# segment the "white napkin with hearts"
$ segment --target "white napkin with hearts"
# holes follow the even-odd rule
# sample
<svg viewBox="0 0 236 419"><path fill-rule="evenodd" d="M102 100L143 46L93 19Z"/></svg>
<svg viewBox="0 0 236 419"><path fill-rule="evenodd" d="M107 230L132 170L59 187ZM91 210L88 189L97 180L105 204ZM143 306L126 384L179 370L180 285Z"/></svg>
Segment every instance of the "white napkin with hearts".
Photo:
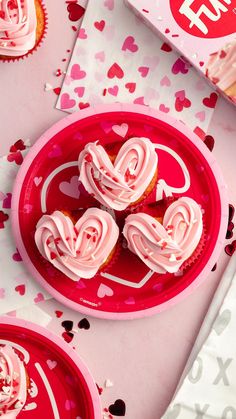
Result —
<svg viewBox="0 0 236 419"><path fill-rule="evenodd" d="M184 380L181 386L182 380L174 398L162 419L236 419L236 332L236 253L234 253L224 274L218 289L213 299L212 303L195 344L184 372ZM202 341L212 325L211 332L199 352L197 352ZM219 311L219 307L226 292L228 292ZM216 318L212 324L214 313Z"/></svg>
<svg viewBox="0 0 236 419"><path fill-rule="evenodd" d="M94 106L104 103L121 102L143 104L153 107L182 120L194 130L197 126L206 132L214 110L204 104L205 100L213 91L204 80L187 64L134 15L124 4L122 0L89 0L88 4L78 36L57 105L58 108L67 112L74 112L89 106Z"/></svg>
<svg viewBox="0 0 236 419"><path fill-rule="evenodd" d="M27 270L23 263L20 255L17 249L12 235L11 226L9 218L10 214L11 200L13 185L19 166L13 161L9 162L6 157L0 158L0 192L0 264L1 268L0 279L0 315L11 311L19 309L33 303L36 304L50 297L36 282L27 271ZM18 152L24 157L28 150L25 151Z"/></svg>

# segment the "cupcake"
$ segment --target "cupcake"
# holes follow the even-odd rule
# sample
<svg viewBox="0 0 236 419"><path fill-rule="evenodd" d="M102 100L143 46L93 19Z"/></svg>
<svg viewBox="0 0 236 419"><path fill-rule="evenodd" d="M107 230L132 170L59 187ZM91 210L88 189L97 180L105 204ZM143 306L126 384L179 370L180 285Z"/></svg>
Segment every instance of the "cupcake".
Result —
<svg viewBox="0 0 236 419"><path fill-rule="evenodd" d="M7 419L12 419L16 418L24 406L26 402L27 396L27 392L29 385L29 381L24 362L18 353L13 347L8 344L4 345L0 345L0 417L3 417Z"/></svg>
<svg viewBox="0 0 236 419"><path fill-rule="evenodd" d="M183 197L172 203L167 209L163 217L162 224L154 217L144 213L131 214L126 218L123 233L127 241L129 250L134 253L153 271L162 274L167 272L172 273L177 272L186 261L193 257L199 245L202 236L203 230L202 212L200 206L192 199L187 197Z"/></svg>
<svg viewBox="0 0 236 419"><path fill-rule="evenodd" d="M157 168L158 158L153 143L147 138L134 137L126 141L121 147L117 155L108 154L104 148L96 142L88 143L79 155L78 163L80 174L79 179L88 193L103 205L119 211L127 209L128 207L139 203L144 200L153 189L156 183L157 177Z"/></svg>
<svg viewBox="0 0 236 419"><path fill-rule="evenodd" d="M111 260L114 254L115 249L119 234L119 230L113 218L108 212L95 208L89 208L84 213L76 222L69 216L60 211L56 211L49 215L43 215L36 225L35 242L38 249L42 256L52 264L56 268L62 272L69 278L77 282L80 277L85 278L91 278L97 273L99 269L103 269Z"/></svg>
<svg viewBox="0 0 236 419"><path fill-rule="evenodd" d="M0 0L0 60L7 61L12 61L23 58L34 50L40 43L44 35L45 31L46 20L44 8L40 0Z"/></svg>
<svg viewBox="0 0 236 419"><path fill-rule="evenodd" d="M236 102L236 40L232 41L233 42L228 43L221 49L218 52L211 54L210 59L207 65L206 74L209 79L220 89L228 96L234 101Z"/></svg>

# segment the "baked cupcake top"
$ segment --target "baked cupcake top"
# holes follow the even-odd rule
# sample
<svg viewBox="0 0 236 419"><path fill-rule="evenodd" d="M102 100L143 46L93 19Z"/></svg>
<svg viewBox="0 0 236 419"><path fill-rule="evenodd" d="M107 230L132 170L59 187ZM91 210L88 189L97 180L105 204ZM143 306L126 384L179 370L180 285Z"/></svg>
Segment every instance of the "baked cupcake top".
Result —
<svg viewBox="0 0 236 419"><path fill-rule="evenodd" d="M15 419L20 412L24 406L26 401L27 395L27 380L25 367L23 362L20 357L14 349L14 348L9 345L0 345L0 416L9 419Z"/></svg>
<svg viewBox="0 0 236 419"><path fill-rule="evenodd" d="M25 55L34 47L36 40L36 32L37 22L35 5L34 0L0 0L0 55L13 57L17 57Z"/></svg>
<svg viewBox="0 0 236 419"><path fill-rule="evenodd" d="M117 241L119 234L119 229L111 215L107 212L96 208L89 208L74 225L70 217L59 211L55 211L50 215L43 215L36 226L35 239L36 244L41 255L67 276L73 280L78 281L80 277L85 278L91 278L96 274L102 264L106 261L113 249Z"/></svg>
<svg viewBox="0 0 236 419"><path fill-rule="evenodd" d="M88 143L82 151L79 156L78 164L80 172L79 179L88 193L89 193L102 204L119 211L124 210L131 204L138 200L142 196L152 180L157 169L158 158L153 144L149 139L135 137L126 141L121 147L113 163L106 151L98 142Z"/></svg>
<svg viewBox="0 0 236 419"><path fill-rule="evenodd" d="M236 81L236 40L235 40L225 45L222 49L215 53L211 55L207 68L206 74L220 89L224 91L234 84Z"/></svg>
<svg viewBox="0 0 236 419"><path fill-rule="evenodd" d="M170 205L165 212L162 225L153 217L144 213L131 214L126 219L123 232L128 244L128 248L140 258L149 268L155 272L162 273L168 272L173 273L177 272L182 264L192 255L199 243L203 231L202 214L200 206L192 198L184 197L179 199Z"/></svg>

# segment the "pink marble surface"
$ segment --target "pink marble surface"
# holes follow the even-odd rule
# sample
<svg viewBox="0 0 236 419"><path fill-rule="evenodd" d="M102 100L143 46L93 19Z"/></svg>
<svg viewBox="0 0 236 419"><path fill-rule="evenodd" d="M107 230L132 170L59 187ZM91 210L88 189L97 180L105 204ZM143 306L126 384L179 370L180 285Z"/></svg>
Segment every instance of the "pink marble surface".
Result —
<svg viewBox="0 0 236 419"><path fill-rule="evenodd" d="M141 320L121 322L105 321L89 318L91 326L89 330L79 330L71 343L87 363L97 383L101 386L108 377L115 385L103 391L102 400L104 408L120 398L126 402L126 419L159 419L171 398L184 365L228 257L223 251L217 273L211 273L207 281L192 295L168 311L153 317ZM30 138L33 143L44 130L53 123L63 117L64 113L54 108L57 98L53 91L44 92L44 83L48 82L54 87L58 87L60 82L53 73L57 68L65 69L67 64L61 61L66 55L66 50L72 47L74 34L65 12L65 2L57 2L56 11L54 2L49 0L46 3L50 18L50 22L47 40L37 53L23 62L8 64L0 64L0 119L2 131L0 142L0 154L4 155L11 144L19 138ZM208 132L215 137L214 153L220 164L226 181L228 183L231 202L236 204L235 176L236 134L235 108L220 98ZM63 330L60 324L62 320L73 319L75 326L83 316L66 309L54 301L40 302L40 307L53 316L49 328L61 334ZM55 310L63 310L61 319L56 319Z"/></svg>

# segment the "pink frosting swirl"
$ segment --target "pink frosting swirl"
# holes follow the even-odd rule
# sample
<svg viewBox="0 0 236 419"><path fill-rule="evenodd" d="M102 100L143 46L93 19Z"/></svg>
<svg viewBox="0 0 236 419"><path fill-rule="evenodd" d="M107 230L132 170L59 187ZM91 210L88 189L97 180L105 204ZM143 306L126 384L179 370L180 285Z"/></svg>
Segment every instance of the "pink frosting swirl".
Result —
<svg viewBox="0 0 236 419"><path fill-rule="evenodd" d="M236 39L226 45L222 49L215 53L211 55L209 62L207 66L207 75L221 90L225 91L236 82Z"/></svg>
<svg viewBox="0 0 236 419"><path fill-rule="evenodd" d="M78 162L80 173L79 181L81 181L88 193L92 194L101 204L116 210L124 210L132 203L138 200L143 194L152 180L157 169L158 158L153 144L148 138L131 138L123 144L117 155L113 165L107 153L101 145L94 143L88 143L80 154Z"/></svg>
<svg viewBox="0 0 236 419"><path fill-rule="evenodd" d="M55 211L52 215L43 215L37 224L35 235L35 241L39 251L45 259L49 261L58 269L74 281L78 281L80 277L85 278L92 278L97 272L99 268L107 259L116 244L119 234L119 230L113 218L108 212L95 208L89 208L83 215L74 226L70 218L59 211Z"/></svg>
<svg viewBox="0 0 236 419"><path fill-rule="evenodd" d="M27 398L27 380L25 367L23 362L13 348L9 345L0 345L0 416L9 419L15 419L20 412L24 406Z"/></svg>
<svg viewBox="0 0 236 419"><path fill-rule="evenodd" d="M138 255L143 262L152 270L159 273L164 273L168 272L172 273L177 272L182 264L192 255L200 240L203 228L202 219L202 213L198 204L191 198L184 197L179 199L168 207L164 216L162 225L154 218L144 213L132 214L127 217L124 228L123 233L127 240L129 249L134 253Z"/></svg>
<svg viewBox="0 0 236 419"><path fill-rule="evenodd" d="M0 55L16 57L24 55L34 47L36 39L36 33L37 21L34 0L0 0Z"/></svg>

